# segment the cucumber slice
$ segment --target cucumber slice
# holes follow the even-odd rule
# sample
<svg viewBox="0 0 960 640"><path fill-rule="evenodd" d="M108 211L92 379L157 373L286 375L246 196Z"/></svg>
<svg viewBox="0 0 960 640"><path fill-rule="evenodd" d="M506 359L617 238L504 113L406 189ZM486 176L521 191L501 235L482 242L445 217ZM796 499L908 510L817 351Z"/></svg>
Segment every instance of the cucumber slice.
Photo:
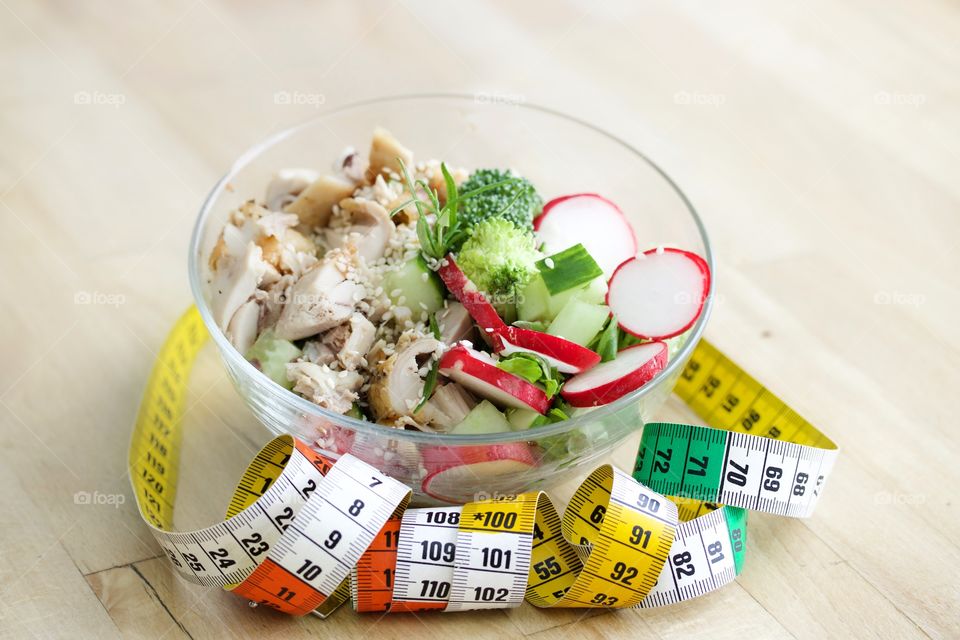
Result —
<svg viewBox="0 0 960 640"><path fill-rule="evenodd" d="M286 378L286 365L302 356L302 351L290 341L276 338L272 331L266 331L257 338L244 357L272 380L283 387L289 389L293 388L293 383Z"/></svg>
<svg viewBox="0 0 960 640"><path fill-rule="evenodd" d="M441 282L436 273L429 269L421 256L417 256L403 265L400 270L387 272L384 276L383 283L384 290L394 305L408 307L414 313L414 317L418 316L420 312L434 313L443 308L444 290Z"/></svg>
<svg viewBox="0 0 960 640"><path fill-rule="evenodd" d="M453 434L475 434L502 433L511 431L511 425L503 413L487 400L483 400L472 409L463 420L449 432Z"/></svg>
<svg viewBox="0 0 960 640"><path fill-rule="evenodd" d="M525 430L531 428L536 420L543 417L541 414L531 409L511 408L506 411L506 417L511 426L512 430L517 431Z"/></svg>
<svg viewBox="0 0 960 640"><path fill-rule="evenodd" d="M535 275L527 285L518 301L517 305L518 319L530 322L546 320L549 314L549 305L550 295L541 276Z"/></svg>
<svg viewBox="0 0 960 640"><path fill-rule="evenodd" d="M609 306L593 304L575 298L570 300L551 323L547 330L548 334L559 336L583 346L587 346L603 328L610 313Z"/></svg>
<svg viewBox="0 0 960 640"><path fill-rule="evenodd" d="M517 307L519 320L549 322L554 319L571 300L578 299L588 303L597 304L604 303L607 287L604 279L599 277L580 287L567 290L555 295L550 294L542 278L538 274L530 282L524 290Z"/></svg>

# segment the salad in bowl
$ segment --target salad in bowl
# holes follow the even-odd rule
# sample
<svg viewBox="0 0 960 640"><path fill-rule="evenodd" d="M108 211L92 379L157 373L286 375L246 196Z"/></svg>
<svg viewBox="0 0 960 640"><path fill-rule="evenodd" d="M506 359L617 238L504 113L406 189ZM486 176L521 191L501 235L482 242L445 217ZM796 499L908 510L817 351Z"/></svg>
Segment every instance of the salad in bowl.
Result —
<svg viewBox="0 0 960 640"><path fill-rule="evenodd" d="M710 257L679 246L644 245L612 194L595 192L553 193L526 175L522 166L488 165L464 166L446 158L424 159L386 128L375 126L365 151L344 147L325 171L313 166L277 166L259 189L225 213L222 223L205 227L206 247L196 247L203 265L201 311L221 345L246 362L227 368L257 415L277 412L270 405L291 400L314 409L264 422L307 439L332 456L349 452L408 482L420 495L449 503L471 499L480 491L529 489L572 461L591 458L591 449L606 450L645 419L641 414L616 433L590 416L637 396L685 352L711 291ZM573 433L557 428L579 422L583 426Z"/></svg>

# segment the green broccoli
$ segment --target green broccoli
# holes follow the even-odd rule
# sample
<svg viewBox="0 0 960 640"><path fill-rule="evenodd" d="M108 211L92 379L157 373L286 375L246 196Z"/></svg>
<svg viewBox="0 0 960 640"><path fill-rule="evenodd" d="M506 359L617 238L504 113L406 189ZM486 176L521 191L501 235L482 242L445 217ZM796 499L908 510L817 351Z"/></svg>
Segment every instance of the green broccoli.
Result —
<svg viewBox="0 0 960 640"><path fill-rule="evenodd" d="M491 298L495 305L500 302L512 302L515 292L522 288L537 271L535 264L543 255L536 249L534 236L529 232L518 228L509 220L498 218L491 218L481 221L471 230L457 257L457 264L472 282Z"/></svg>
<svg viewBox="0 0 960 640"><path fill-rule="evenodd" d="M511 221L518 229L532 231L533 227L532 221L542 210L543 200L529 181L507 170L495 169L478 169L457 189L461 195L483 187L507 180L510 182L466 198L460 204L460 215L464 229L469 233L470 229L482 221L494 217L499 217Z"/></svg>

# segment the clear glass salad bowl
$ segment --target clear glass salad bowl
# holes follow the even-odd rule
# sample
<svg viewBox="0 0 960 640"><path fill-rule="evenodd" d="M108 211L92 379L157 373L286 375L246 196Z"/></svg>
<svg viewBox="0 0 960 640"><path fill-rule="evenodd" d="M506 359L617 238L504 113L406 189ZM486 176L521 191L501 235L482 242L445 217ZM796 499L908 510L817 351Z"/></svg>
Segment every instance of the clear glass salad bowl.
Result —
<svg viewBox="0 0 960 640"><path fill-rule="evenodd" d="M701 335L710 312L712 289L700 317L664 370L642 388L610 404L583 412L565 421L524 431L483 435L442 435L390 428L330 412L277 385L252 365L233 347L211 317L208 257L229 212L250 198L261 198L272 173L286 167L312 167L323 171L348 145L364 150L376 125L386 127L421 159L436 158L464 168L511 167L532 181L546 200L570 193L598 192L620 205L632 224L641 250L661 245L676 246L701 254L713 270L713 261L705 229L687 198L662 170L632 146L594 126L548 109L485 96L421 95L376 99L336 109L267 138L241 155L204 201L190 242L189 271L193 296L233 383L253 412L274 434L291 433L333 458L349 452L410 486L420 503L463 502L482 496L548 488L586 472L652 417L669 394Z"/></svg>

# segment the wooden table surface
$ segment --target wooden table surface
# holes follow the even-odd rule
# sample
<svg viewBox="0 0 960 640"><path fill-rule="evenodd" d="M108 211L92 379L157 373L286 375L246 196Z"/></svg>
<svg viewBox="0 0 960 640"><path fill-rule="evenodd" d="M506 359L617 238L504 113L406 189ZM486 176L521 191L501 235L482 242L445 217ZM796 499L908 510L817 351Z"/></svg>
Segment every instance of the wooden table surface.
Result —
<svg viewBox="0 0 960 640"><path fill-rule="evenodd" d="M467 637L777 637L960 636L960 515L953 492L960 486L960 435L952 408L958 390L960 234L960 10L941 0L768 2L508 3L375 2L306 4L179 0L162 3L0 1L0 181L3 366L0 370L0 636L7 637ZM327 108L377 95L450 90L548 105L611 129L662 163L703 214L718 255L719 301L707 335L839 443L843 452L816 516L804 521L754 515L746 570L734 585L696 601L660 610L590 614L522 608L487 613L378 618L341 610L333 620L293 619L254 609L224 593L187 585L174 577L136 512L125 471L127 441L153 356L174 319L189 302L185 251L193 218L207 190L237 154L257 139ZM202 525L218 517L235 478L268 433L247 413L208 348L193 381L178 523ZM306 105L277 104L274 95L300 91Z"/></svg>

